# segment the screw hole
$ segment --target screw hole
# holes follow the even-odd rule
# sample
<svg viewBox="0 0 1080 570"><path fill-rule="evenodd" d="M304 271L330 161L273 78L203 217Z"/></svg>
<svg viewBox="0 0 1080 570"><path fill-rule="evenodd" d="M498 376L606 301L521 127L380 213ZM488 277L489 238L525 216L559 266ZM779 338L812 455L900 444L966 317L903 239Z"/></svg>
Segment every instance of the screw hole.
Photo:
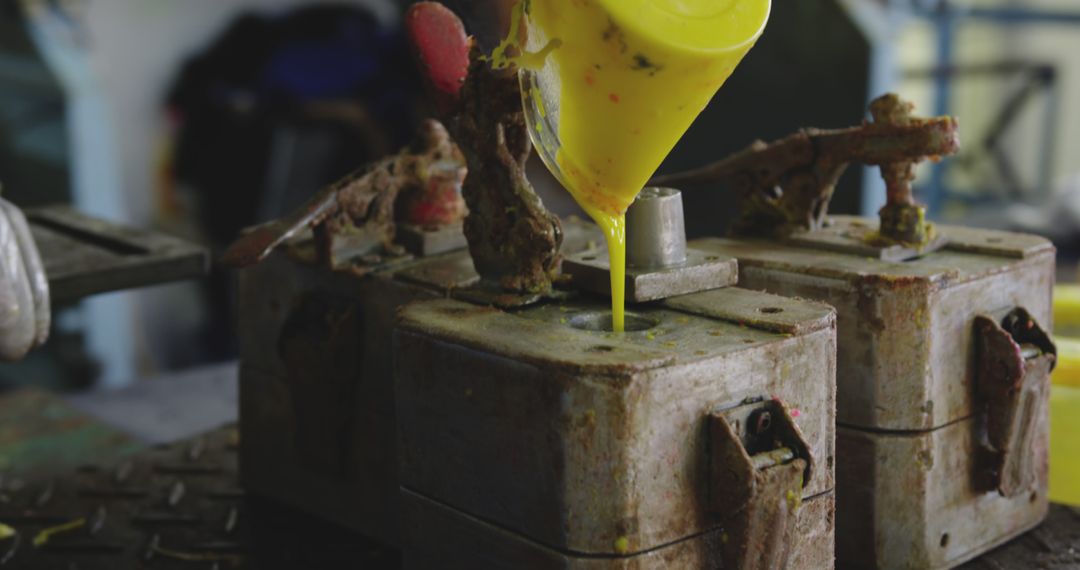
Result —
<svg viewBox="0 0 1080 570"><path fill-rule="evenodd" d="M777 314L783 312L783 309L778 307L765 307L759 309L759 312L766 314Z"/></svg>
<svg viewBox="0 0 1080 570"><path fill-rule="evenodd" d="M941 537L940 542L940 546L943 548L947 547L949 543L950 539L950 537L949 533L944 533Z"/></svg>
<svg viewBox="0 0 1080 570"><path fill-rule="evenodd" d="M587 348L586 350L587 352L602 353L609 353L614 351L616 347L604 345L595 345Z"/></svg>
<svg viewBox="0 0 1080 570"><path fill-rule="evenodd" d="M596 256L585 256L581 258L584 261L593 261L597 259Z"/></svg>
<svg viewBox="0 0 1080 570"><path fill-rule="evenodd" d="M1031 503L1035 503L1037 501L1038 497L1038 493L1037 491L1033 491L1030 495L1029 500Z"/></svg>

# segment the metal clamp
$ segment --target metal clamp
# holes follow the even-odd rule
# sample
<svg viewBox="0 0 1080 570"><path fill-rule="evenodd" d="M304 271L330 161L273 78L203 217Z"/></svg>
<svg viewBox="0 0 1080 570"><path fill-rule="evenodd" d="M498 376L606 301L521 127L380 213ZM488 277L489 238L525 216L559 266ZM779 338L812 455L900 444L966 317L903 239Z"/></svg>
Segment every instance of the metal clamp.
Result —
<svg viewBox="0 0 1080 570"><path fill-rule="evenodd" d="M709 506L723 527L723 567L738 570L769 570L786 568L795 530L796 513L801 503L803 489L810 480L813 464L810 449L787 409L778 401L761 398L743 403L732 408L712 412L709 417L710 459Z"/></svg>
<svg viewBox="0 0 1080 570"><path fill-rule="evenodd" d="M1037 439L1042 430L1050 393L1050 374L1056 362L1056 348L1048 335L1024 308L1015 308L1000 318L981 314L975 318L976 349L975 387L978 410L976 426L978 447L975 486L981 492L996 491L1003 496L1012 497L1030 488L1046 475L1047 466L1045 462L1047 442L1045 438Z"/></svg>

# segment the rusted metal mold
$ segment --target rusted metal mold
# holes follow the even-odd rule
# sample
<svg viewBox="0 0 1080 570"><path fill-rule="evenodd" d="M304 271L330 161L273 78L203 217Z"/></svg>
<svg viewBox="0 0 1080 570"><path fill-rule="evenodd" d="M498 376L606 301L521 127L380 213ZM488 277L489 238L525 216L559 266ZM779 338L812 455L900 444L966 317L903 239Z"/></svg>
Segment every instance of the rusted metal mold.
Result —
<svg viewBox="0 0 1080 570"><path fill-rule="evenodd" d="M755 142L745 150L697 170L657 178L651 183L676 187L687 184L725 182L731 185L740 202L740 214L732 228L732 235L785 238L826 228L828 205L839 178L851 162L880 166L887 189L887 202L880 212L879 231L849 240L854 248L891 248L898 246L911 251L910 257L941 247L930 224L925 222L925 208L914 201L910 185L915 164L926 159L935 160L958 151L958 122L949 116L925 119L910 116L914 106L891 93L872 101L870 109L873 120L858 127L838 130L805 129L773 143Z"/></svg>
<svg viewBox="0 0 1080 570"><path fill-rule="evenodd" d="M409 554L406 566L416 568L485 568L498 567L520 569L559 568L569 570L647 570L659 568L715 568L722 556L724 532L719 528L677 543L634 556L598 556L582 558L533 541L497 525L472 517L418 494L403 489L403 508L407 519L416 522L407 529L409 543L420 543L428 545L425 549ZM796 512L795 534L800 538L800 546L789 559L787 567L801 569L832 568L834 556L832 525L834 514L834 499L832 494L823 494L804 501Z"/></svg>
<svg viewBox="0 0 1080 570"><path fill-rule="evenodd" d="M238 300L241 383L242 476L245 488L339 523L389 544L400 545L391 339L397 308L413 300L465 295L480 280L465 249L424 257L355 259L353 271L334 271L317 262L316 245L309 239L289 243L259 263L238 271ZM603 237L594 226L572 219L565 224L565 247L571 252L593 247Z"/></svg>
<svg viewBox="0 0 1080 570"><path fill-rule="evenodd" d="M560 245L563 239L561 221L545 208L525 175L525 164L532 151L521 100L521 93L516 66L496 70L467 35L459 17L440 3L419 2L411 6L406 16L406 24L413 47L433 100L466 158L470 174L465 180L463 194L470 212L465 221L465 232L476 269L490 290L497 286L510 293L543 294L551 290L560 265Z"/></svg>
<svg viewBox="0 0 1080 570"><path fill-rule="evenodd" d="M1050 324L1055 249L1051 243L1036 236L939 225L936 231L950 238L942 249L902 262L888 261L817 241L709 238L690 242L692 247L739 259L739 287L826 302L837 309L838 345L838 390L837 543L839 568L952 568L1035 526L1047 513L1048 373L1053 361L1053 347L1042 328ZM877 220L835 216L828 228L874 228Z"/></svg>
<svg viewBox="0 0 1080 570"><path fill-rule="evenodd" d="M584 298L538 305L512 312L450 300L419 302L404 307L395 337L399 470L406 503L406 566L420 568L423 560L445 555L485 567L511 567L525 559L543 567L636 568L656 564L658 555L675 568L739 562L739 568L782 568L823 568L832 567L830 520L806 521L799 502L830 502L833 485L834 327L832 310L824 305L731 288L720 288L638 307L627 318L627 334L605 333L606 302ZM752 415L761 409L772 414L757 440L741 431L747 425L738 412ZM711 428L719 416L740 424L738 441ZM468 553L452 536L493 542L492 550ZM728 488L729 469L739 469L743 486ZM443 512L437 521L412 519L413 513ZM784 527L776 533L763 530L775 523Z"/></svg>
<svg viewBox="0 0 1080 570"><path fill-rule="evenodd" d="M251 229L230 246L220 258L225 265L240 268L258 263L294 238L302 238L308 228L314 232L318 262L335 269L350 269L360 266L355 262L367 256L401 256L405 251L397 240L397 222L408 224L411 232L436 231L460 223L466 212L459 190L466 173L463 158L441 123L429 119L423 125L415 143L396 154L382 159L364 167L317 193L300 208L284 218ZM439 248L424 249L425 242L414 237L408 243L418 248L413 252L423 255Z"/></svg>

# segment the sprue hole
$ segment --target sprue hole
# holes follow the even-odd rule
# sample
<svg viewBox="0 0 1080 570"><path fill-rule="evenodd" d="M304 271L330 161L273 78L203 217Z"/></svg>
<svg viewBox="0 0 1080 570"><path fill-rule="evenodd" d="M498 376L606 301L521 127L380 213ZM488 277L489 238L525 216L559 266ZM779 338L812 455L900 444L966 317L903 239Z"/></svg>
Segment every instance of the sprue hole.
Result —
<svg viewBox="0 0 1080 570"><path fill-rule="evenodd" d="M944 533L941 537L940 542L940 546L943 548L947 547L950 539L950 537L949 533Z"/></svg>

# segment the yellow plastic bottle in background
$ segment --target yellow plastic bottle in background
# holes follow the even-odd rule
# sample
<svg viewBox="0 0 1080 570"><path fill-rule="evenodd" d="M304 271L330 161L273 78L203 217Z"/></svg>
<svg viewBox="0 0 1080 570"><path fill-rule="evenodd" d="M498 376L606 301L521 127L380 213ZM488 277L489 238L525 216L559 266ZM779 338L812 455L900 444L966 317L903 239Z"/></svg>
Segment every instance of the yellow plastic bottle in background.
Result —
<svg viewBox="0 0 1080 570"><path fill-rule="evenodd" d="M1056 334L1054 340L1058 350L1058 359L1052 378L1050 429L1051 433L1050 450L1050 500L1080 507L1080 337L1066 336L1080 332L1080 286L1070 285L1054 287L1054 325Z"/></svg>

